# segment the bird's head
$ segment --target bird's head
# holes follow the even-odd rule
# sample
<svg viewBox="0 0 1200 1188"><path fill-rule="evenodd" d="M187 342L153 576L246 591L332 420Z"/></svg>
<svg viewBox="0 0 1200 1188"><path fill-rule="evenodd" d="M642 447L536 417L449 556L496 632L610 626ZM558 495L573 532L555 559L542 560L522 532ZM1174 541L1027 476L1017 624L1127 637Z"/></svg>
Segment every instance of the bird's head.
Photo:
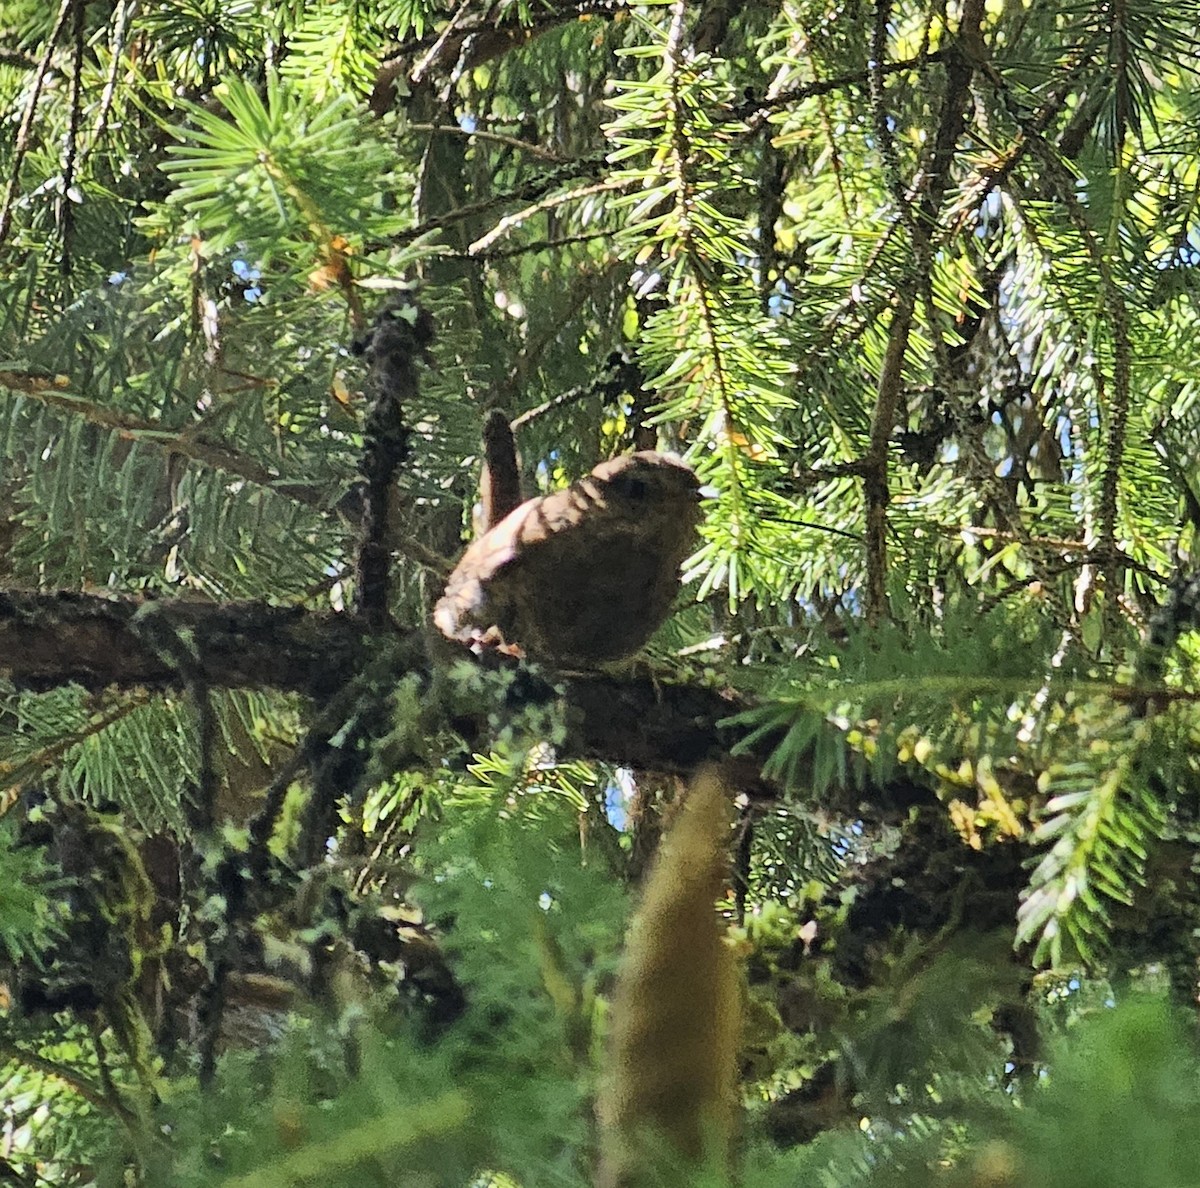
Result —
<svg viewBox="0 0 1200 1188"><path fill-rule="evenodd" d="M642 451L608 460L594 468L590 477L603 483L606 496L634 505L661 507L665 505L696 505L700 498L699 481L691 468L677 456L649 451Z"/></svg>

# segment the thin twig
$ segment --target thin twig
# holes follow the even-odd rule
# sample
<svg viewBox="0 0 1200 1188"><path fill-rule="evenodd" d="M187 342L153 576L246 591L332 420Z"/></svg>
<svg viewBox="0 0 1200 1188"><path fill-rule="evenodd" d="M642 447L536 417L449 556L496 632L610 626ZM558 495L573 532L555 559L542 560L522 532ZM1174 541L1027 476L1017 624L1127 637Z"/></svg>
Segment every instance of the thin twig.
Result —
<svg viewBox="0 0 1200 1188"><path fill-rule="evenodd" d="M887 611L887 506L890 498L888 448L900 404L904 363L915 306L915 294L910 290L900 297L891 322L886 353L878 384L870 432L870 444L864 457L865 531L865 548L867 575L865 612L868 624L877 625Z"/></svg>
<svg viewBox="0 0 1200 1188"><path fill-rule="evenodd" d="M575 0L556 9L549 4L521 24L498 24L494 15L485 11L481 17L469 21L462 19L464 6L451 17L457 34L456 50L469 36L477 38L503 36L528 40L565 22L593 16L612 16L631 7L622 0ZM445 44L447 29L434 31L399 45L382 60L374 85L376 95L388 87L405 71L407 63L421 54L419 68L424 75L431 69ZM489 58L477 52L465 65L469 67L480 65ZM406 76L411 84L418 81L414 71Z"/></svg>
<svg viewBox="0 0 1200 1188"><path fill-rule="evenodd" d="M120 0L116 12L110 47L112 57L102 93L90 145L83 156L85 160L98 148L107 129L108 120L114 103L117 81L130 20L137 10L139 0Z"/></svg>
<svg viewBox="0 0 1200 1188"><path fill-rule="evenodd" d="M994 69L983 71L1043 165L1075 231L1099 277L1101 297L1106 310L1113 343L1112 397L1098 403L1108 416L1104 466L1097 518L1097 555L1101 560L1105 586L1114 600L1119 589L1122 555L1115 544L1121 480L1131 394L1132 349L1129 332L1129 319L1124 294L1114 275L1111 258L1096 238L1067 168L1039 129L1016 105L1004 80ZM1118 161L1116 205L1123 201L1121 189L1125 175L1123 163ZM1127 133L1122 127L1118 141L1118 154L1122 153ZM1098 386L1103 390L1104 376L1097 363L1095 370Z"/></svg>
<svg viewBox="0 0 1200 1188"><path fill-rule="evenodd" d="M779 92L767 98L750 98L725 112L712 113L713 122L745 122L752 132L774 112L811 98L823 96L854 86L868 86L871 70L867 69L805 84ZM883 64L878 72L884 76L919 68L941 61L944 56L943 51L935 51L926 55Z"/></svg>
<svg viewBox="0 0 1200 1188"><path fill-rule="evenodd" d="M67 391L65 378L18 372L0 371L0 386L20 393L46 406L80 416L88 422L116 432L123 438L152 446L169 455L176 455L235 476L252 485L266 489L283 498L321 512L330 510L329 489L304 482L293 482L225 443L200 435L195 425L179 432L162 429L158 423L131 416L104 404L75 396ZM408 559L444 577L451 567L446 559L409 535L391 535L388 541Z"/></svg>
<svg viewBox="0 0 1200 1188"><path fill-rule="evenodd" d="M1083 47L1067 65L1064 73L1043 102L1032 115L1018 122L1018 132L1006 149L978 168L959 188L955 208L959 213L940 229L934 240L935 249L945 245L977 219L983 198L996 187L1004 184L1018 165L1034 149L1034 136L1042 136L1065 106L1072 93L1072 84L1093 61L1094 47ZM984 62L979 69L994 88L1007 93L1007 84L991 64ZM1014 108L1010 104L1009 114L1014 115Z"/></svg>
<svg viewBox="0 0 1200 1188"><path fill-rule="evenodd" d="M542 356L561 339L563 326L569 324L594 296L597 283L605 279L620 262L612 257L598 263L598 267L583 266L577 269L568 292L560 294L556 303L556 316L541 333L525 342L504 378L496 386L488 403L502 407L516 406L529 385L529 377L535 370ZM590 386L594 388L601 381L597 378Z"/></svg>
<svg viewBox="0 0 1200 1188"><path fill-rule="evenodd" d="M538 176L530 178L510 190L498 193L478 202L460 205L454 209L433 217L390 238L386 244L399 246L413 242L438 231L486 215L512 202L532 200L551 191L570 180L585 176L597 176L607 165L606 153L597 153L546 171ZM373 250L380 245L367 243L363 251Z"/></svg>
<svg viewBox="0 0 1200 1188"><path fill-rule="evenodd" d="M801 518L795 518L765 514L760 517L763 522L774 523L806 528L853 541L859 544L863 543L864 538L862 534Z"/></svg>
<svg viewBox="0 0 1200 1188"><path fill-rule="evenodd" d="M511 427L516 430L544 416L554 410L591 396L594 392L594 384L577 385L577 386L559 393L550 399L512 419Z"/></svg>
<svg viewBox="0 0 1200 1188"><path fill-rule="evenodd" d="M495 241L534 216L578 200L598 194L616 192L637 184L637 178L611 178L601 182L560 193L548 195L523 209L501 218L494 227L467 248L467 254L473 257L480 255Z"/></svg>
<svg viewBox="0 0 1200 1188"><path fill-rule="evenodd" d="M29 141L38 100L57 44L75 0L61 0L60 8L44 49L31 85L13 149L12 165L3 205L0 209L0 244L5 241L11 228L13 209L18 191L20 170L29 148Z"/></svg>
<svg viewBox="0 0 1200 1188"><path fill-rule="evenodd" d="M236 475L256 485L278 489L280 475L229 446L201 436L186 428L181 431L164 429L159 423L132 416L108 405L71 394L67 378L0 370L0 388L8 388L47 406L82 417L87 422L116 432L124 438L156 446L161 449ZM313 488L297 484L286 488L287 497L317 508L328 500Z"/></svg>
<svg viewBox="0 0 1200 1188"><path fill-rule="evenodd" d="M942 535L955 536L969 535L1055 550L1089 552L1089 545L1083 540L1027 535L1008 530L969 524L933 524L923 526Z"/></svg>
<svg viewBox="0 0 1200 1188"><path fill-rule="evenodd" d="M567 164L570 159L543 147L524 140L518 137L496 132L466 128L453 124L409 123L404 126L404 130L434 134L441 133L467 137L495 143L522 151L556 164Z"/></svg>
<svg viewBox="0 0 1200 1188"><path fill-rule="evenodd" d="M438 35L432 46L428 50L415 64L409 74L409 83L413 86L419 85L427 72L436 62L452 34L463 22L470 9L470 0L461 0L460 4L444 28Z"/></svg>
<svg viewBox="0 0 1200 1188"><path fill-rule="evenodd" d="M63 151L61 191L58 197L58 221L62 244L59 266L60 275L67 276L72 270L72 250L75 221L75 198L79 134L82 112L82 86L83 64L86 36L86 0L74 0L75 4L72 37L73 45L68 124Z"/></svg>
<svg viewBox="0 0 1200 1188"><path fill-rule="evenodd" d="M107 712L94 715L85 727L58 737L52 743L18 759L0 761L0 786L7 791L17 788L27 779L39 776L61 759L67 751L103 731L148 703L151 694L144 690L136 690L122 695L121 703Z"/></svg>
<svg viewBox="0 0 1200 1188"><path fill-rule="evenodd" d="M0 1059L15 1061L63 1083L98 1110L107 1113L123 1114L123 1107L109 1099L99 1086L74 1071L26 1049L0 1036Z"/></svg>
<svg viewBox="0 0 1200 1188"><path fill-rule="evenodd" d="M487 261L517 258L524 255L556 250L579 245L602 239L611 239L619 233L617 227L554 239L535 241L515 247L475 253L471 258ZM468 258L468 252L454 252L453 255L460 258Z"/></svg>

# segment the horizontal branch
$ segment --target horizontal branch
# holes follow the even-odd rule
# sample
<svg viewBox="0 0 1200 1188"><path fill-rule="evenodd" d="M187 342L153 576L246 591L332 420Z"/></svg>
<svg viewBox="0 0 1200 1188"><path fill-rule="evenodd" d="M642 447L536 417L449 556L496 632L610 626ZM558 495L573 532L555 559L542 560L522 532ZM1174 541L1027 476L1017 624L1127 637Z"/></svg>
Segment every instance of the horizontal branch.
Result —
<svg viewBox="0 0 1200 1188"><path fill-rule="evenodd" d="M82 594L0 591L0 676L19 688L43 691L73 683L95 692L113 686L159 689L180 685L180 675L148 644L133 622L140 609L153 604L161 622L194 647L201 671L212 686L222 688L272 688L320 697L344 683L361 666L370 641L363 625L345 615L247 602L220 605L172 599L155 603Z"/></svg>
<svg viewBox="0 0 1200 1188"><path fill-rule="evenodd" d="M159 624L186 640L195 657L197 670L210 687L274 689L325 699L379 655L379 638L354 616L248 602L221 604L168 600L151 603L81 594L0 591L0 677L23 689L43 691L73 683L95 691L115 686L162 689L181 685L181 674L152 647L134 619L142 608L151 605ZM705 759L728 754L739 734L718 724L745 708L744 704L716 690L595 674L570 677L561 683L568 708L568 736L559 749L561 756L610 760L643 769L684 772ZM397 681L406 673L430 671L420 630L409 629L396 632ZM757 762L747 760L747 781L757 783Z"/></svg>

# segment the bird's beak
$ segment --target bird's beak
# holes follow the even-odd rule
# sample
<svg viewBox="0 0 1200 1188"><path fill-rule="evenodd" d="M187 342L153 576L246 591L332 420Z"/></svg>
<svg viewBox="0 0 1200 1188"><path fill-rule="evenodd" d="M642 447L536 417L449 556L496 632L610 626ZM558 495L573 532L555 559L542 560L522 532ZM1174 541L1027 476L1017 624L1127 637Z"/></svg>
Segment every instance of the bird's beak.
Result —
<svg viewBox="0 0 1200 1188"><path fill-rule="evenodd" d="M697 495L700 500L715 500L719 494L719 489L712 485L707 484L697 488Z"/></svg>

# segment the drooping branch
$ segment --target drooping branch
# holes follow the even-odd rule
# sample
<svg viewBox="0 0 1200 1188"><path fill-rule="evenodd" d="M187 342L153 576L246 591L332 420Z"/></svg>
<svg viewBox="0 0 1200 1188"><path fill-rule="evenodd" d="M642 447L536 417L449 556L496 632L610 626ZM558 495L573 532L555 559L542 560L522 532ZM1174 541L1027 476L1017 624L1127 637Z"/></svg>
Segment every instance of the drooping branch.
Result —
<svg viewBox="0 0 1200 1188"><path fill-rule="evenodd" d="M319 509L328 505L328 493L315 484L287 480L277 472L236 447L206 434L195 424L184 429L166 428L159 422L138 417L104 403L80 396L71 390L70 379L26 371L0 370L0 388L20 394L42 405L117 434L122 438L154 447L166 454L176 455L237 477L252 485L268 489L306 506Z"/></svg>

